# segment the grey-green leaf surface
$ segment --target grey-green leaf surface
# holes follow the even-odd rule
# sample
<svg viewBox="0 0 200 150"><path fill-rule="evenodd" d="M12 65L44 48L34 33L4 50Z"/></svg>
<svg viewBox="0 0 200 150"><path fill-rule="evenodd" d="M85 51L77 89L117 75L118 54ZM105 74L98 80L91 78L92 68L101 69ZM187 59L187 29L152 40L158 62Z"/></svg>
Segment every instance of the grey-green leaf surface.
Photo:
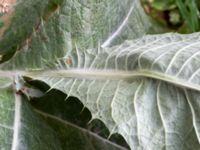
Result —
<svg viewBox="0 0 200 150"><path fill-rule="evenodd" d="M41 18L45 18L48 19L49 15L49 13L54 12L52 11L50 6L53 2L57 5L61 4L61 0L52 0L44 1L34 0L36 1L28 0L21 0L23 1L16 0L16 2L11 2L10 6L8 7L13 7L11 12L13 12L7 16L4 16L8 19L5 19L4 24L1 28L1 33L2 35L0 39L0 50L1 62L7 60L18 50L31 38L32 34L37 30L41 23Z"/></svg>
<svg viewBox="0 0 200 150"><path fill-rule="evenodd" d="M0 105L1 109L0 116L0 149L5 150L11 150L9 149L16 150L26 149L33 150L37 149L40 150L40 149L47 150L54 150L56 149L61 150L61 146L58 139L56 138L56 134L53 129L50 128L46 123L42 122L42 120L32 109L26 97L22 95L18 94L17 94L13 91L12 86L8 86L0 89Z"/></svg>
<svg viewBox="0 0 200 150"><path fill-rule="evenodd" d="M26 44L16 53L15 57L14 57L8 61L2 64L1 65L1 69L7 70L20 69L34 69L42 67L45 64L50 61L54 61L59 57L61 57L66 54L66 50L68 50L69 49L68 44L67 31L62 28L61 29L61 25L66 25L64 20L61 18L62 13L58 12L60 11L55 11L48 19L48 21L44 19L41 18L37 31L34 30L32 35L26 40Z"/></svg>
<svg viewBox="0 0 200 150"><path fill-rule="evenodd" d="M0 52L2 61L9 59L17 50L17 54L8 62L4 64L1 68L6 69L16 68L15 69L29 68L33 69L42 67L46 63L60 57L64 56L66 52L76 48L76 46L83 48L81 49L92 48L99 46L105 47L124 41L122 40L137 38L146 34L149 30L151 26L151 22L145 14L138 0L123 0L125 1L117 0L90 1L68 0L50 0L45 2L28 0L26 1L18 2L14 8L13 16L10 18L10 22L7 26L0 40Z"/></svg>
<svg viewBox="0 0 200 150"><path fill-rule="evenodd" d="M7 62L3 64L2 69L13 69L32 68L32 69L40 67L47 62L51 60L55 60L55 58L63 56L65 54L67 45L67 41L66 30L62 29L61 24L64 25L65 20L62 20L60 16L63 14L58 11L58 7L62 1L60 0L54 1L50 0L45 2L37 1L32 2L30 1L25 1L20 2L16 5L14 10L13 15L10 20L10 25L8 26L0 40L0 44L1 54L5 56L6 58L2 57L2 61L5 59L9 59L6 57L11 57L17 50L15 57L11 59Z"/></svg>
<svg viewBox="0 0 200 150"><path fill-rule="evenodd" d="M200 106L199 102L200 82L199 78L200 74L200 50L199 33L186 35L170 34L147 36L134 41L127 41L121 45L116 46L112 48L98 49L91 49L84 51L77 49L68 53L64 59L60 59L55 64L47 66L51 70L28 73L30 75L44 81L49 84L52 88L56 88L66 93L70 96L78 97L91 112L93 118L101 119L109 129L111 133L120 133L126 140L132 149L147 149L152 150L169 149L173 150L180 149L184 150L188 149L200 149L200 127L199 120L200 116L199 112Z"/></svg>
<svg viewBox="0 0 200 150"><path fill-rule="evenodd" d="M87 130L79 127L74 124L68 122L54 115L50 115L49 113L42 112L38 110L35 111L42 116L46 121L57 133L59 135L58 138L62 141L60 145L62 146L63 150L67 149L72 150L126 150L126 149L111 142L106 139L99 137L98 135Z"/></svg>
<svg viewBox="0 0 200 150"><path fill-rule="evenodd" d="M149 30L152 24L144 12L139 0L103 0L99 1L89 0L85 1L75 0L67 0L64 2L65 8L65 15L62 16L63 19L66 20L68 25L63 28L68 29L71 39L72 47L73 49L77 45L83 48L92 48L97 47L98 44L104 47L110 46L117 43L122 42L127 39L134 39L142 36L146 34Z"/></svg>

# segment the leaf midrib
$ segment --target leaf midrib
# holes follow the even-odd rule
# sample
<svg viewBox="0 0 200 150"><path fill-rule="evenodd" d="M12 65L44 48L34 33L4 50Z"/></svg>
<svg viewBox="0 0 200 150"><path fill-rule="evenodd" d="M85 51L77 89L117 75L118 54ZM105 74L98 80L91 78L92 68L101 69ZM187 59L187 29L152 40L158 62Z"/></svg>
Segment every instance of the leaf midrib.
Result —
<svg viewBox="0 0 200 150"><path fill-rule="evenodd" d="M0 71L0 77L13 77L17 75L26 76L34 78L48 77L65 78L87 79L112 80L119 80L130 81L136 78L149 78L157 80L159 80L173 84L182 88L193 89L191 90L199 91L200 93L200 85L190 82L187 80L181 79L176 76L173 76L165 73L149 70L128 71L105 70L79 69L71 69L69 70L40 70L20 71L16 71L18 70L12 71Z"/></svg>
<svg viewBox="0 0 200 150"><path fill-rule="evenodd" d="M126 71L106 70L99 70L75 69L71 69L69 70L42 70L23 72L23 74L21 75L29 76L33 78L50 77L70 78L83 79L87 79L112 80L119 80L130 81L136 78L149 78L159 80L173 84L182 88L193 89L191 90L199 91L200 93L200 85L193 83L188 80L180 79L179 77L170 75L165 73L149 70Z"/></svg>

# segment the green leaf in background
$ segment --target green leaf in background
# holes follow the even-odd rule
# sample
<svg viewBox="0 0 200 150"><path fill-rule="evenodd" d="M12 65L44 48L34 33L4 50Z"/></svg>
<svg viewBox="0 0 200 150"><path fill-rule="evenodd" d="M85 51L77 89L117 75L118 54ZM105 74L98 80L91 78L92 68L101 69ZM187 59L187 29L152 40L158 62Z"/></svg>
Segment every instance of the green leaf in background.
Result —
<svg viewBox="0 0 200 150"><path fill-rule="evenodd" d="M64 101L66 95L65 94L58 91L51 91L44 97L42 97L38 99L36 99L31 102L32 104L35 108L35 112L42 116L46 121L57 133L59 139L63 149L78 150L78 149L85 150L91 149L100 150L104 149L107 150L125 150L125 148L121 147L120 146L110 142L106 139L104 139L88 130L82 127L86 127L88 123L91 118L90 112L86 109L82 110L83 105L77 100L73 98L71 98L66 101Z"/></svg>
<svg viewBox="0 0 200 150"><path fill-rule="evenodd" d="M39 68L43 66L49 61L54 61L59 57L61 57L66 54L66 50L70 49L68 45L69 38L66 30L63 29L59 26L64 26L65 23L58 11L55 11L50 17L49 15L48 21L41 19L37 31L34 30L32 35L26 40L26 44L16 53L16 56L11 59L3 64L2 64L1 68L6 70L11 69L20 69L27 68L32 69Z"/></svg>
<svg viewBox="0 0 200 150"><path fill-rule="evenodd" d="M191 32L195 32L199 31L200 27L199 12L196 1L194 0L187 0L184 2L181 0L176 0L176 3L182 16L185 20L186 24L189 29L187 29Z"/></svg>
<svg viewBox="0 0 200 150"><path fill-rule="evenodd" d="M14 5L13 11L11 17L9 17L9 22L10 22L5 28L2 34L3 34L0 40L0 48L1 62L2 62L10 58L16 51L20 49L37 29L41 22L41 18L46 16L50 11L50 8L48 8L49 4L53 2L53 0L46 1L34 0L36 1L28 0L23 0L21 1L17 1ZM56 4L60 4L60 0L58 0Z"/></svg>
<svg viewBox="0 0 200 150"><path fill-rule="evenodd" d="M5 150L14 149L12 150L19 149L26 149L33 150L38 149L49 150L53 150L57 149L60 150L61 148L59 141L57 140L55 132L45 123L39 118L37 114L34 113L29 103L28 102L26 97L19 94L16 94L10 86L8 86L0 89L0 95L1 99L0 104L1 109L0 118L0 149Z"/></svg>
<svg viewBox="0 0 200 150"><path fill-rule="evenodd" d="M177 6L175 4L176 0L154 0L150 1L152 3L152 7L153 7L158 10L163 10L161 11L165 10L169 10L174 8Z"/></svg>
<svg viewBox="0 0 200 150"><path fill-rule="evenodd" d="M78 150L93 150L91 149L98 150L126 150L126 149L106 140L87 130L85 130L74 125L64 121L59 118L57 118L48 114L37 112L43 116L47 122L51 125L51 127L57 131L60 136L59 138L64 142L60 145L62 145L63 149Z"/></svg>

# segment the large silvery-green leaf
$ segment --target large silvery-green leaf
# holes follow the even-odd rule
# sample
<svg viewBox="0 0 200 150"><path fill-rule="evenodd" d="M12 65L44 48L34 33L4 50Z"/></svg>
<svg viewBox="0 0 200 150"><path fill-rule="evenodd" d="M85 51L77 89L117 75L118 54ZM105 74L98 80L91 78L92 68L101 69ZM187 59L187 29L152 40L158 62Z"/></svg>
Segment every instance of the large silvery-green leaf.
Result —
<svg viewBox="0 0 200 150"><path fill-rule="evenodd" d="M147 36L134 41L129 41L114 47L106 48L121 43L126 39L134 39L145 34L150 25L148 18L146 18L138 0L108 0L96 1L90 0L86 1L74 0L52 0L46 1L34 0L18 0L13 10L14 12L9 25L5 27L0 42L0 59L7 60L15 53L14 57L0 66L1 69L8 70L18 69L13 71L1 71L1 74L25 75L43 80L54 88L61 90L70 96L78 97L91 112L93 117L102 120L110 130L110 134L119 133L124 137L132 149L148 149L152 150L161 149L200 149L199 100L200 85L199 80L199 49L200 45L199 38L199 33L189 35L167 34L163 35ZM11 87L7 86L13 83L0 77L3 98L0 99L3 109L0 113L3 117L0 121L3 129L0 140L3 149L20 149L24 148L35 149L65 149L64 145L69 143L63 143L65 138L70 139L68 130L79 134L84 143L95 141L105 148L110 149L123 149L104 140L82 130L56 116L41 111L37 111L44 119L39 118L28 103L26 97L19 95L23 93L15 94ZM43 70L35 71L31 69L41 69L45 64L49 64ZM34 91L28 92L27 96L35 95ZM58 57L62 57L67 52L66 56L53 63ZM12 112L10 117L5 116ZM88 144L89 148L95 145ZM60 131L55 131L58 126ZM9 112L4 111L7 107ZM60 137L62 134L67 137ZM11 122L6 122L5 118ZM4 97L6 100L4 105Z"/></svg>
<svg viewBox="0 0 200 150"><path fill-rule="evenodd" d="M150 24L143 11L138 0L135 1L127 0L122 3L122 1L107 0L102 2L94 1L82 2L84 1L52 0L45 1L33 0L17 0L17 2L8 7L12 7L11 14L1 14L1 19L6 15L9 15L8 22L1 22L0 32L1 36L0 41L0 62L10 59L10 60L0 65L2 70L14 70L7 72L1 72L1 75L8 74L16 75L21 73L17 70L40 68L51 61L55 61L59 57L64 56L66 52L74 49L77 45L86 48L96 47L98 43L103 47L109 46L115 43L123 41L124 39L135 38L144 35L149 28ZM66 149L62 146L64 139L57 138L63 133L54 132L54 129L50 127L40 119L38 117L29 105L26 98L16 94L16 97L13 97L14 92L9 86L9 92L8 96L13 95L6 102L20 103L10 118L13 124L11 125L18 127L23 124L23 127L13 133L12 137L8 134L2 134L1 141L10 138L5 141L15 141L9 148L6 144L0 144L2 149L27 149ZM72 127L81 137L75 136L81 140L86 143L85 150L91 147L107 149L124 149L96 136L91 133L87 133L72 126L68 127L66 124L59 122L60 127L68 134L67 130ZM7 82L2 76L0 79L4 84L2 85L3 91L9 85L13 85L11 81ZM3 115L5 115L4 111L0 111L0 115L4 116L1 118L8 118ZM88 143L93 141L95 145ZM7 106L2 105L5 110ZM4 124L4 119L0 123ZM41 137L41 136L47 134L47 136ZM69 140L69 136L65 135ZM109 18L112 14L112 19ZM3 102L3 97L0 101ZM53 138L55 141L51 142Z"/></svg>
<svg viewBox="0 0 200 150"><path fill-rule="evenodd" d="M78 97L83 103L91 111L93 119L97 118L102 120L110 130L111 134L116 132L122 134L132 149L147 149L151 150L170 149L174 150L179 149L200 149L200 132L199 115L200 104L199 102L200 82L199 78L200 66L199 60L200 56L200 50L199 33L189 35L169 34L149 36L133 41L127 41L121 45L116 46L112 48L102 49L90 49L84 52L78 49L69 52L65 58L58 60L56 64L50 65L46 68L51 70L28 73L30 76L35 77L46 82L54 88L57 88L71 96Z"/></svg>

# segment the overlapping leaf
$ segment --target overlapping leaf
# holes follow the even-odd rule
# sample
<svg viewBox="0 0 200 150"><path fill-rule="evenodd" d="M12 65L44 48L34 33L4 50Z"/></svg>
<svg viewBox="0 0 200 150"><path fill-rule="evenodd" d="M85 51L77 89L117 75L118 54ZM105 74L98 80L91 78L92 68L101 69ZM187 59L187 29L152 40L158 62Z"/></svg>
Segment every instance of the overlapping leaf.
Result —
<svg viewBox="0 0 200 150"><path fill-rule="evenodd" d="M88 149L95 146L95 149L125 149L129 147L123 138L118 134L112 135L108 140L109 132L105 125L99 120L91 120L91 114L89 110L83 106L81 102L77 98L71 97L65 101L66 94L57 90L50 90L45 96L33 99L31 102L32 106L35 108L36 112L43 116L49 125L52 126L59 135L61 142L64 147L69 147L72 149L84 149ZM36 84L38 82L32 81L32 83ZM67 129L64 132L63 127Z"/></svg>
<svg viewBox="0 0 200 150"><path fill-rule="evenodd" d="M53 130L40 119L33 111L30 105L28 102L26 97L15 93L11 86L7 86L0 89L0 95L1 99L0 104L1 109L0 118L0 149L6 149L4 150L13 149L43 149L45 150L50 149L54 150L57 149L61 149L61 146L58 139L55 137L57 137L54 130Z"/></svg>
<svg viewBox="0 0 200 150"><path fill-rule="evenodd" d="M23 1L24 0L20 1L17 1L10 4L9 7L13 7L12 9L12 13L8 18L6 22L7 23L3 22L3 25L1 29L2 35L0 41L0 46L1 62L7 60L29 40L34 32L37 30L41 23L41 18L46 18L46 20L49 16L47 15L52 12L51 7L48 5L51 5L55 3L55 5L59 5L61 2L60 0L56 1L51 0L47 1L37 1L39 0L33 1L29 0Z"/></svg>

